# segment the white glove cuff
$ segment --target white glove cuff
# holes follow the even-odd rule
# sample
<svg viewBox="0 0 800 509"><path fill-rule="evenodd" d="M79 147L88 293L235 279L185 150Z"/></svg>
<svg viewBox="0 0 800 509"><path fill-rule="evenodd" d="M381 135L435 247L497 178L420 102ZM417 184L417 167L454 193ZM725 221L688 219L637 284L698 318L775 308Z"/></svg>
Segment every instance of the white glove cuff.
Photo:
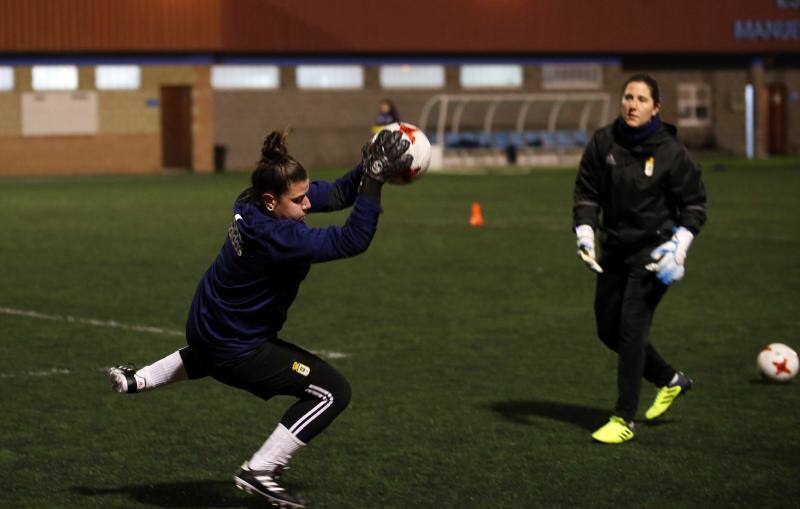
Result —
<svg viewBox="0 0 800 509"><path fill-rule="evenodd" d="M689 248L693 240L694 236L689 230L684 227L678 227L674 234L674 237L677 242L677 249L686 252Z"/></svg>
<svg viewBox="0 0 800 509"><path fill-rule="evenodd" d="M595 237L593 229L590 225L584 224L575 227L575 232L578 240L589 241L593 246Z"/></svg>

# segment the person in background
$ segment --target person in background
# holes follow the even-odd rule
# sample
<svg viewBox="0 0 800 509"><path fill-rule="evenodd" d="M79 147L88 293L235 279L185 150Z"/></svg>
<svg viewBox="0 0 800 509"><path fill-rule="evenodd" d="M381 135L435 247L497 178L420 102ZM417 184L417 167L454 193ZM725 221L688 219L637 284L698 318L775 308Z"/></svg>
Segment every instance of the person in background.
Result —
<svg viewBox="0 0 800 509"><path fill-rule="evenodd" d="M397 122L401 122L395 106L391 100L387 99L382 99L380 103L379 110L375 120L375 123L372 129L373 134L376 134L386 125Z"/></svg>
<svg viewBox="0 0 800 509"><path fill-rule="evenodd" d="M645 74L636 74L624 83L620 116L611 124L597 131L588 144L582 157L573 193L573 225L577 240L578 256L597 276L594 308L598 335L603 343L618 354L618 399L610 421L594 432L592 437L601 443L617 444L633 439L642 378L659 388L655 400L646 412L646 420L655 419L669 409L676 397L689 391L693 385L692 379L675 369L662 358L650 340L650 328L656 308L670 285L684 277L687 251L706 220L706 195L700 171L685 148L676 140L676 128L662 121L659 114L661 109L659 85L654 78ZM599 228L601 255L598 261L595 252L595 233Z"/></svg>

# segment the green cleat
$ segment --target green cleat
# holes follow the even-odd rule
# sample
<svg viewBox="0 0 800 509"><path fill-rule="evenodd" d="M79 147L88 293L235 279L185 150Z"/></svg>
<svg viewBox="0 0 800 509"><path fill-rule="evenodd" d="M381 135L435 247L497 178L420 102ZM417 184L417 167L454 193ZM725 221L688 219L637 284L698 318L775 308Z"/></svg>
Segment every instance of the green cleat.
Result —
<svg viewBox="0 0 800 509"><path fill-rule="evenodd" d="M645 416L647 420L652 420L658 417L664 413L669 409L673 402L679 395L684 394L692 388L693 384L693 380L681 372L678 372L676 381L667 386L661 388L657 394L653 403L646 412Z"/></svg>
<svg viewBox="0 0 800 509"><path fill-rule="evenodd" d="M633 430L634 426L633 422L626 423L626 421L620 417L616 416L612 416L608 422L592 434L592 438L599 442L609 444L619 444L631 440L634 436Z"/></svg>

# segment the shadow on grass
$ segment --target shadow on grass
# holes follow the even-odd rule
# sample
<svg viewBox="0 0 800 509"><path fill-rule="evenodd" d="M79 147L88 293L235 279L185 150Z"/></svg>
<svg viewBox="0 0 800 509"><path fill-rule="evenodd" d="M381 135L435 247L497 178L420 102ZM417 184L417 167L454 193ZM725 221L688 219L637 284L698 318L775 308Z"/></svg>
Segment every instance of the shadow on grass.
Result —
<svg viewBox="0 0 800 509"><path fill-rule="evenodd" d="M592 431L607 420L610 414L610 410L550 401L524 400L509 400L489 404L489 408L510 421L520 424L531 425L535 423L532 417L537 417L561 421L582 427L587 430Z"/></svg>
<svg viewBox="0 0 800 509"><path fill-rule="evenodd" d="M194 481L98 488L83 486L72 487L72 491L81 495L93 497L114 495L130 497L139 503L156 507L177 508L264 508L266 504L262 498L254 495L247 495L236 490L232 481L199 480ZM97 506L96 502L92 504L87 505Z"/></svg>

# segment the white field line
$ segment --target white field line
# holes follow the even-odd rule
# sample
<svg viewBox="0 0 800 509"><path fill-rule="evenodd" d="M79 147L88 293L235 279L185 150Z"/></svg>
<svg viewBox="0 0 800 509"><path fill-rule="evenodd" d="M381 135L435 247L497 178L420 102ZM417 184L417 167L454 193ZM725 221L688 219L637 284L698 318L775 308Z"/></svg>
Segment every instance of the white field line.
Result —
<svg viewBox="0 0 800 509"><path fill-rule="evenodd" d="M16 376L33 376L35 377L42 376L65 375L74 373L70 370L61 368L51 368L47 370L30 371L23 373L20 375L16 375L12 373L0 373L0 378L12 378Z"/></svg>
<svg viewBox="0 0 800 509"><path fill-rule="evenodd" d="M184 337L184 332L145 325L127 324L112 320L102 320L87 318L75 317L68 315L47 314L30 310L23 310L5 307L0 307L0 314L25 317L44 320L57 321L102 327L114 328L133 331ZM73 373L65 369L52 368L44 371L32 371L24 374L28 376L46 376L68 374ZM322 358L339 359L350 357L349 353L325 350L311 350ZM0 378L6 378L16 376L12 374L0 373Z"/></svg>
<svg viewBox="0 0 800 509"><path fill-rule="evenodd" d="M139 332L144 332L177 336L184 336L183 332L156 327L132 324L126 324L112 320L101 320L89 318L83 318L64 315L47 314L35 311L27 310L22 310L5 307L0 307L0 314L12 315L45 320L84 324L93 326L115 328Z"/></svg>

